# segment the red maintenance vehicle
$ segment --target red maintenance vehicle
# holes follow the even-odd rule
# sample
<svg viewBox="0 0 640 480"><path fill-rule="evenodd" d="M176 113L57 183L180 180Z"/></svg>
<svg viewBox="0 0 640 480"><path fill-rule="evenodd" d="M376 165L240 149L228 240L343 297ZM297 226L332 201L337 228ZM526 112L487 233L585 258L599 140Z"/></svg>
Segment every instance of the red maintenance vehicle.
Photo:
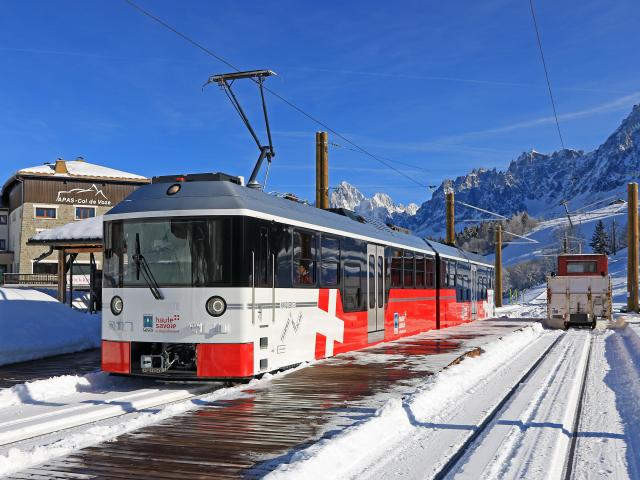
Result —
<svg viewBox="0 0 640 480"><path fill-rule="evenodd" d="M547 321L550 327L568 328L572 326L594 328L598 318L611 320L612 312L612 302L611 281L608 271L608 257L604 254L560 254L557 261L557 272L547 278Z"/></svg>

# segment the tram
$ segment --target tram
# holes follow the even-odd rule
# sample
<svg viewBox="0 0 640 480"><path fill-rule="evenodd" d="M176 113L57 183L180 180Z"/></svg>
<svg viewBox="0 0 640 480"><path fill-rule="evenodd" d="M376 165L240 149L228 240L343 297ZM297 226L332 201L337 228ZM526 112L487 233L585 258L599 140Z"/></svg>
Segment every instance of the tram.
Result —
<svg viewBox="0 0 640 480"><path fill-rule="evenodd" d="M493 266L480 256L419 238L345 210L323 210L242 185L241 178L218 173L157 177L148 186L142 186L104 216L104 250L102 340L102 370L118 374L180 379L243 379L414 334L493 316Z"/></svg>

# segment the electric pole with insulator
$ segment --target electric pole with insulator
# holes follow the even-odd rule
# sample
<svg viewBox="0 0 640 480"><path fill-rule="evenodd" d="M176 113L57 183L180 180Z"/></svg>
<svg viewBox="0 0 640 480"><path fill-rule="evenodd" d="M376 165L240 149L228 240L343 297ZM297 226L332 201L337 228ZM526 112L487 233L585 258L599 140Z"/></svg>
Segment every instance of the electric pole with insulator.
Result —
<svg viewBox="0 0 640 480"><path fill-rule="evenodd" d="M502 307L502 235L502 227L499 223L496 228L495 237L495 284L494 301L496 307Z"/></svg>
<svg viewBox="0 0 640 480"><path fill-rule="evenodd" d="M455 202L453 189L445 193L446 203L446 239L445 243L454 247L455 243L455 225L454 227L455 217L454 202Z"/></svg>
<svg viewBox="0 0 640 480"><path fill-rule="evenodd" d="M329 203L328 166L328 133L321 131L316 133L316 208L327 209L329 208Z"/></svg>
<svg viewBox="0 0 640 480"><path fill-rule="evenodd" d="M639 265L638 260L638 251L639 247L638 240L639 231L638 226L638 184L634 182L628 183L628 265L627 274L628 278L627 287L627 311L638 312L638 271Z"/></svg>

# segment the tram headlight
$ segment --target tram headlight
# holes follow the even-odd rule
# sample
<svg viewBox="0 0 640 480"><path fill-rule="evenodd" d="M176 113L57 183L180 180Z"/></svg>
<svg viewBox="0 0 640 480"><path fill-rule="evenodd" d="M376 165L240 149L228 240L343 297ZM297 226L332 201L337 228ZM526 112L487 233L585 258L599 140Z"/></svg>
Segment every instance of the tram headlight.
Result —
<svg viewBox="0 0 640 480"><path fill-rule="evenodd" d="M211 316L218 317L224 314L226 310L227 306L226 302L222 297L218 296L213 296L207 300L205 307L207 311Z"/></svg>
<svg viewBox="0 0 640 480"><path fill-rule="evenodd" d="M123 302L122 298L118 296L114 296L111 300L110 305L111 312L116 316L121 314L123 309Z"/></svg>

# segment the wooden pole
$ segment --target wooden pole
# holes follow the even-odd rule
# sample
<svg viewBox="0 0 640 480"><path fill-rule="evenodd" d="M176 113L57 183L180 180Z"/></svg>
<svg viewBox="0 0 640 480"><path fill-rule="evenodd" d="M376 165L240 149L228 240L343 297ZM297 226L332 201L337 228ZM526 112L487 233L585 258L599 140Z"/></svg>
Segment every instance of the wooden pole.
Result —
<svg viewBox="0 0 640 480"><path fill-rule="evenodd" d="M316 132L316 207L319 208L325 209L329 208L329 192L328 169L328 132Z"/></svg>
<svg viewBox="0 0 640 480"><path fill-rule="evenodd" d="M321 200L321 204L323 209L329 209L329 188L328 165L328 132L321 132L322 142L322 183Z"/></svg>
<svg viewBox="0 0 640 480"><path fill-rule="evenodd" d="M66 299L66 286L65 263L65 252L63 248L58 251L58 299L61 303L65 303Z"/></svg>
<svg viewBox="0 0 640 480"><path fill-rule="evenodd" d="M446 239L445 243L449 245L455 245L455 227L454 223L455 221L454 214L455 216L454 203L454 191L450 191L445 194L446 198Z"/></svg>
<svg viewBox="0 0 640 480"><path fill-rule="evenodd" d="M495 236L495 281L494 302L496 307L502 307L502 235L502 229L501 225L497 225Z"/></svg>
<svg viewBox="0 0 640 480"><path fill-rule="evenodd" d="M627 286L628 298L627 307L628 311L638 312L638 290L639 246L638 239L639 235L638 214L638 184L634 182L628 183L628 266L627 273L628 279Z"/></svg>

